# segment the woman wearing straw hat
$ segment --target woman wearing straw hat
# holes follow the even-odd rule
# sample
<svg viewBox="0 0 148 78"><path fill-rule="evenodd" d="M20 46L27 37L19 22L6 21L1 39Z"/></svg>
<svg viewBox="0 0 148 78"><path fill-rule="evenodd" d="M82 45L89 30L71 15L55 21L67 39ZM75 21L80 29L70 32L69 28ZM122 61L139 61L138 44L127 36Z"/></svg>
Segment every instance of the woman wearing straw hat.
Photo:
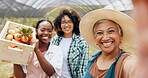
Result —
<svg viewBox="0 0 148 78"><path fill-rule="evenodd" d="M131 18L124 14L120 12L114 10L106 9L100 9L88 13L81 19L80 24L80 30L81 34L88 43L90 45L99 49L101 49L101 51L95 52L92 56L92 57L89 61L87 66L87 70L84 75L83 78L125 78L134 78L136 63L136 57L133 55L124 51L124 50L133 46L134 40L134 27L135 23Z"/></svg>

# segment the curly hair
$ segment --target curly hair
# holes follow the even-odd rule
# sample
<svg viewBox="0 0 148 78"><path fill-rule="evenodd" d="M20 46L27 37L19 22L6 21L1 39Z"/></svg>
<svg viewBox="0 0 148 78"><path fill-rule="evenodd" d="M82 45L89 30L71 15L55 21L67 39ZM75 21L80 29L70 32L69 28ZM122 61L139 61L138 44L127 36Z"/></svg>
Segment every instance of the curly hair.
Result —
<svg viewBox="0 0 148 78"><path fill-rule="evenodd" d="M79 35L80 31L79 32L79 27L80 17L77 12L71 9L65 9L61 10L60 14L57 16L53 22L54 24L54 30L57 31L58 36L63 36L64 34L64 33L61 28L61 22L63 16L64 18L64 15L67 15L72 21L74 25L73 32L74 33L78 35Z"/></svg>

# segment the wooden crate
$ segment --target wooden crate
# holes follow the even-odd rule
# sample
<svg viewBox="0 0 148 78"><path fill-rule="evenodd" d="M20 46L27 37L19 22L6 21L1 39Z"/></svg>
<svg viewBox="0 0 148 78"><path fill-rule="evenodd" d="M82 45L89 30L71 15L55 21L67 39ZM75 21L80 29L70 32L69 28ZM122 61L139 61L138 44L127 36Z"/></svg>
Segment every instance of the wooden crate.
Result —
<svg viewBox="0 0 148 78"><path fill-rule="evenodd" d="M13 41L7 40L6 41L5 37L9 28L17 27L20 26L18 27L31 28L33 31L33 38L36 38L35 33L35 28L28 26L16 23L9 21L8 20L4 27L0 35L0 60L10 62L16 64L20 64L27 65L30 59L32 53L34 49L35 45L30 45L26 44ZM21 48L23 49L18 49L9 47L10 45L13 46L17 46Z"/></svg>

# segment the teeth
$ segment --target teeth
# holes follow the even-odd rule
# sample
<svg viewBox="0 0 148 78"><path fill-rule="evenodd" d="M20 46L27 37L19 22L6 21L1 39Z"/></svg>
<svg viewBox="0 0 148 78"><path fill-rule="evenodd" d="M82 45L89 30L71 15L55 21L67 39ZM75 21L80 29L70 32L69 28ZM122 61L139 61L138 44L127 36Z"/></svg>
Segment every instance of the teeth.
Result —
<svg viewBox="0 0 148 78"><path fill-rule="evenodd" d="M65 28L65 30L69 30L71 28Z"/></svg>
<svg viewBox="0 0 148 78"><path fill-rule="evenodd" d="M43 37L44 39L48 39L48 37Z"/></svg>
<svg viewBox="0 0 148 78"><path fill-rule="evenodd" d="M108 42L110 43L103 43L103 45L107 47L108 46L110 46L112 42Z"/></svg>

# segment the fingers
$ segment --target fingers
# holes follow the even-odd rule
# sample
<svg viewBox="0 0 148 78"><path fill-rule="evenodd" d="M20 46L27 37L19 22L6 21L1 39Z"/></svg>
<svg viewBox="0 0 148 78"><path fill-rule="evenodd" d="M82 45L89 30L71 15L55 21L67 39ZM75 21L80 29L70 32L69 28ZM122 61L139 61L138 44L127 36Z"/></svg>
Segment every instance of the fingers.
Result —
<svg viewBox="0 0 148 78"><path fill-rule="evenodd" d="M31 45L36 44L37 41L38 43L38 39L32 39L30 43Z"/></svg>
<svg viewBox="0 0 148 78"><path fill-rule="evenodd" d="M39 50L39 40L36 40L36 43L34 43L35 45L34 52L38 52L36 51Z"/></svg>

